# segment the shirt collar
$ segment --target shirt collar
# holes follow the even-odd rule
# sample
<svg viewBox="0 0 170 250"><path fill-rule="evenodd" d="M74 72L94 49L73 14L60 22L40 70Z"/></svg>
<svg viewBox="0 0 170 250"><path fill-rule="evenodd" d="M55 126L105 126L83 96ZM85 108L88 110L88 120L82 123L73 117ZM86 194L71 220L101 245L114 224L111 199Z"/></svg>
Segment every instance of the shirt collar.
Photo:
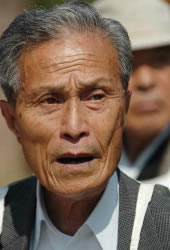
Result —
<svg viewBox="0 0 170 250"><path fill-rule="evenodd" d="M31 248L29 249L37 249L37 247L40 237L40 231L43 219L44 221L46 216L46 211L43 200L42 195L41 186L39 180L37 179L36 196L37 200L36 209L35 226L33 230L31 242Z"/></svg>
<svg viewBox="0 0 170 250"><path fill-rule="evenodd" d="M85 223L85 224L89 226L96 236L102 247L102 249L114 249L115 246L117 246L118 233L118 229L119 207L119 186L117 173L115 172L113 176L111 177L103 194L97 205ZM114 244L111 248L111 242ZM113 241L110 241L110 239L113 239Z"/></svg>
<svg viewBox="0 0 170 250"><path fill-rule="evenodd" d="M118 229L119 205L119 190L118 177L116 171L113 176L110 178L105 190L102 196L97 205L87 220L84 224L88 226L92 230L99 242L103 249L117 249ZM36 194L37 198L36 213L36 218L34 231L33 231L31 244L32 248L30 249L36 249L40 238L40 234L41 226L43 221L52 227L53 229L54 227L47 214L44 203L42 193L41 186L38 179L37 181L37 187ZM108 242L110 246L110 240L107 239L113 239L113 247L109 248Z"/></svg>

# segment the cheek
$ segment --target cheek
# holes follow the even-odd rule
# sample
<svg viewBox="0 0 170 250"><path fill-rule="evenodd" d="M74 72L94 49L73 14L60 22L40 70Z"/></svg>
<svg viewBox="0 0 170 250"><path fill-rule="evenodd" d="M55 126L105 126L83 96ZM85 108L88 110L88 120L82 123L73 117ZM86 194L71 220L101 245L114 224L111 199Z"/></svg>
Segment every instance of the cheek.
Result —
<svg viewBox="0 0 170 250"><path fill-rule="evenodd" d="M25 157L29 165L33 170L35 173L37 170L37 166L40 167L38 171L42 169L44 164L47 164L48 159L47 154L47 150L49 142L56 130L55 131L53 124L49 122L51 121L46 121L43 119L38 119L34 117L25 117L23 114L21 119L19 115L19 118L17 124L19 132L20 141L24 152Z"/></svg>
<svg viewBox="0 0 170 250"><path fill-rule="evenodd" d="M121 106L119 102L114 104L113 105L113 106L105 112L105 115L104 115L100 118L98 122L97 123L97 118L95 123L96 125L93 130L95 134L95 136L100 145L101 145L103 152L107 152L109 150L110 144L114 141L114 137L117 132L120 128L123 129L124 125L124 110L123 106Z"/></svg>
<svg viewBox="0 0 170 250"><path fill-rule="evenodd" d="M106 176L103 178L107 178L111 176L113 176L112 175L116 169L119 161L120 159L122 148L122 137L124 126L124 113L122 108L120 108L118 113L116 114L118 115L112 114L112 120L110 117L110 122L108 123L108 127L105 128L108 129L103 132L103 139L106 139L103 148L105 158L104 159L104 163L103 176Z"/></svg>
<svg viewBox="0 0 170 250"><path fill-rule="evenodd" d="M19 132L21 139L23 139L29 142L32 142L35 146L37 142L38 143L44 143L48 142L52 135L56 129L54 126L54 122L50 122L50 119L46 118L42 117L44 118L34 116L30 116L22 115L22 119L20 115L18 115L18 119L17 121Z"/></svg>

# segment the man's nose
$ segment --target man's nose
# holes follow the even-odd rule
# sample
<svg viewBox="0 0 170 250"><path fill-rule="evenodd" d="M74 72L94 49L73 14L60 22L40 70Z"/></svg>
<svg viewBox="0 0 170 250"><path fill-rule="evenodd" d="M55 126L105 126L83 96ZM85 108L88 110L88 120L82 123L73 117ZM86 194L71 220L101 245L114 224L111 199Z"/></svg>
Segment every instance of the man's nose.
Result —
<svg viewBox="0 0 170 250"><path fill-rule="evenodd" d="M78 142L81 138L86 137L89 135L89 128L86 117L84 114L83 110L82 110L80 102L74 99L74 100L69 101L66 105L63 114L62 124L60 134L61 138L65 139L73 143L74 143Z"/></svg>
<svg viewBox="0 0 170 250"><path fill-rule="evenodd" d="M137 68L136 68L132 74L129 85L131 90L135 89L139 91L147 91L151 89L155 86L156 82L155 75L155 70L150 66L146 64L142 64L144 65L141 65Z"/></svg>

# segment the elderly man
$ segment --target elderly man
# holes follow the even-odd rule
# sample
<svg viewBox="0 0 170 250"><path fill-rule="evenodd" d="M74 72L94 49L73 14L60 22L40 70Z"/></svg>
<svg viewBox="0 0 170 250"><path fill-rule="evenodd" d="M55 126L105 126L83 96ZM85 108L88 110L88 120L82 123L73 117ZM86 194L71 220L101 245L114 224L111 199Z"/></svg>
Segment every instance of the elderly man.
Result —
<svg viewBox="0 0 170 250"><path fill-rule="evenodd" d="M132 91L132 96L129 107L127 118L127 123L123 140L123 151L119 166L125 173L134 178L151 182L165 184L170 188L170 129L169 125L170 119L170 5L167 0L133 0L129 1L125 0L104 0L96 0L95 5L102 14L106 17L113 17L120 21L126 28L131 39L134 59L133 71L130 81L129 87Z"/></svg>
<svg viewBox="0 0 170 250"><path fill-rule="evenodd" d="M71 1L48 10L35 10L25 13L17 18L4 33L0 40L0 82L8 101L1 101L1 109L9 128L13 131L22 147L28 163L36 176L20 182L10 185L5 200L5 209L3 217L3 206L1 212L2 226L1 249L28 249L32 250L75 249L116 249L155 249L170 249L169 235L170 231L170 224L168 220L170 213L169 191L163 187L147 188L132 180L116 170L121 152L121 140L125 122L125 115L128 104L128 96L127 87L131 66L131 54L130 43L126 32L122 26L114 20L102 18L93 7L84 2L78 1Z"/></svg>

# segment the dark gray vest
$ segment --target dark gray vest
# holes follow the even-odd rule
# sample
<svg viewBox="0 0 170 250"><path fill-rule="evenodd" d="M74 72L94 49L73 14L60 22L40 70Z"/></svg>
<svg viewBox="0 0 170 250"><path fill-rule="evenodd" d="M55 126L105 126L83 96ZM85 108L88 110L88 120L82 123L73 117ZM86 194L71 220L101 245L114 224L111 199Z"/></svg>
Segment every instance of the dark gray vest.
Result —
<svg viewBox="0 0 170 250"><path fill-rule="evenodd" d="M29 247L32 230L34 226L35 216L36 194L36 178L33 177L11 186L7 195L5 202L5 210L3 226L3 230L0 241L0 249L9 250L29 250ZM146 213L139 243L139 250L166 250L170 249L170 193L168 189L162 186L156 185L153 196ZM138 192L139 184L135 181L129 178L123 174L119 172L120 194L119 228L118 243L118 250L128 250L130 245L133 224L135 213L136 201Z"/></svg>

